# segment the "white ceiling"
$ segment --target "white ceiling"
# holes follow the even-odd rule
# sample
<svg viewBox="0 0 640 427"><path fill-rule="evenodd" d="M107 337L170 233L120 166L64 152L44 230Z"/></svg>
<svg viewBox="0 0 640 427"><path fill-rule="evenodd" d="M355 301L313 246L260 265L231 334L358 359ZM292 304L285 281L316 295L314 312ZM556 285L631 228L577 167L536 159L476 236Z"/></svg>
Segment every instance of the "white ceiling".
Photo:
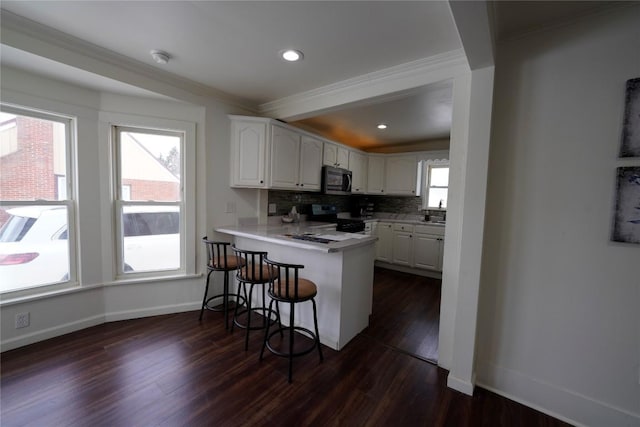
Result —
<svg viewBox="0 0 640 427"><path fill-rule="evenodd" d="M168 73L228 94L257 107L303 93L405 64L423 60L463 48L447 1L103 1L12 1L2 0L3 17L14 14L125 57L142 68ZM324 134L349 145L371 148L386 144L396 144L448 137L451 121L451 82L442 82L415 90L319 114L295 123ZM501 2L491 5L498 34L509 36L572 17L572 11L583 13L608 2L557 2L557 9L547 4L542 8L535 7L538 2ZM153 97L150 92L84 71L7 46L3 44L0 59L4 64L99 90ZM278 58L278 52L286 47L304 51L305 59L298 63L287 63ZM148 52L153 49L165 49L172 57L167 65L156 64ZM388 123L390 128L382 132L372 126L381 121Z"/></svg>

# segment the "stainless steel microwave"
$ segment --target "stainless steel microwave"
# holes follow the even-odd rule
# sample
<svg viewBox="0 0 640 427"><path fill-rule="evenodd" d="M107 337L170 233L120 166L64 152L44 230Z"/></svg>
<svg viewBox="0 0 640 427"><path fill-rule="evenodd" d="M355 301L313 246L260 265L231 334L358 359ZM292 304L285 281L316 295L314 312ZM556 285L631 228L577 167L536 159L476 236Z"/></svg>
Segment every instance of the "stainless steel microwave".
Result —
<svg viewBox="0 0 640 427"><path fill-rule="evenodd" d="M322 173L322 192L325 194L351 194L352 178L352 172L348 170L329 166L323 166Z"/></svg>

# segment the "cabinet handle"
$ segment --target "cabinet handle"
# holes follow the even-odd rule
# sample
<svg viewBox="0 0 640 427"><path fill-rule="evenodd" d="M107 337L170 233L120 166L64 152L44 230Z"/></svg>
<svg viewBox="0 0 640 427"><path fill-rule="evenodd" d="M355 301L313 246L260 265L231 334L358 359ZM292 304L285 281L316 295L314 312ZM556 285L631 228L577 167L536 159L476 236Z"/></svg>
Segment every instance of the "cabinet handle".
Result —
<svg viewBox="0 0 640 427"><path fill-rule="evenodd" d="M305 184L300 184L301 187L305 186L303 185Z"/></svg>
<svg viewBox="0 0 640 427"><path fill-rule="evenodd" d="M260 180L261 185L263 183L265 182L262 180Z"/></svg>

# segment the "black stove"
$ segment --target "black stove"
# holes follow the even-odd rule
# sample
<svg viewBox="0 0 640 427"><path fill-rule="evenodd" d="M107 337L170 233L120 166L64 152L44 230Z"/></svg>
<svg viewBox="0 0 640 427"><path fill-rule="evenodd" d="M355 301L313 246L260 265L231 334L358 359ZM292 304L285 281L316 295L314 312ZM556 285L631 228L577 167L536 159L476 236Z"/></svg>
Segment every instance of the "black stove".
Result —
<svg viewBox="0 0 640 427"><path fill-rule="evenodd" d="M311 213L308 218L312 221L336 223L336 231L355 233L364 231L365 227L364 221L352 218L337 218L337 209L335 205L311 204Z"/></svg>

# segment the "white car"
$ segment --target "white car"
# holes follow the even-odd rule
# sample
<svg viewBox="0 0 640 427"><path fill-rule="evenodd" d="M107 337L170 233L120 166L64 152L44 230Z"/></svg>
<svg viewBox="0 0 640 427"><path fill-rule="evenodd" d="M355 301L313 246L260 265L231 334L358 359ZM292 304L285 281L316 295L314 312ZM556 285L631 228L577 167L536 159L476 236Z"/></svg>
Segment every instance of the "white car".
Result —
<svg viewBox="0 0 640 427"><path fill-rule="evenodd" d="M69 276L69 250L67 232L67 214L66 207L32 206L9 209L6 211L10 216L0 230L0 291L17 290L23 288L67 281ZM179 229L179 208L167 207L125 207L123 222L125 272L137 272L178 269L180 265Z"/></svg>

